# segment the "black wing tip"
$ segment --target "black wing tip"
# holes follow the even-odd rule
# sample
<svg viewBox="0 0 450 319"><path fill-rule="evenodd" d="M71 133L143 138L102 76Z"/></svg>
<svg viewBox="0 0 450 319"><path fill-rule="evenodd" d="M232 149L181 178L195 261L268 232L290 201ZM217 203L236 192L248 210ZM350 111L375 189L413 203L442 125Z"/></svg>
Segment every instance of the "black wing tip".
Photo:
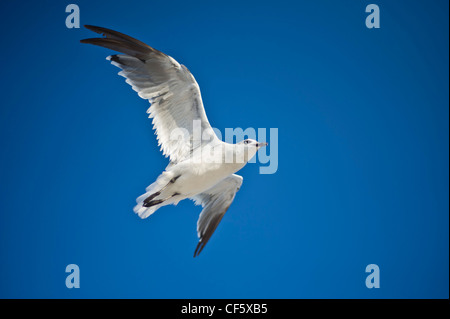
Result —
<svg viewBox="0 0 450 319"><path fill-rule="evenodd" d="M89 25L83 25L86 29L90 30L99 34L103 34L106 31L110 31L109 29L97 26Z"/></svg>
<svg viewBox="0 0 450 319"><path fill-rule="evenodd" d="M125 34L106 28L89 25L85 25L83 26L92 31L102 35L102 37L85 39L79 41L82 43L89 44L100 46L132 56L140 60L145 63L150 53L160 53L143 42L140 41Z"/></svg>
<svg viewBox="0 0 450 319"><path fill-rule="evenodd" d="M104 45L109 45L114 44L112 45L117 45L117 41L112 39L104 38L86 38L88 39L84 39L80 40L80 43L87 44L91 44L99 46L101 46L110 48Z"/></svg>
<svg viewBox="0 0 450 319"><path fill-rule="evenodd" d="M94 44L93 42L99 41L97 40L100 39L106 39L106 34L109 32L115 32L115 31L102 27L91 25L86 25L88 24L82 26L86 27L85 28L98 34L100 34L105 37L99 38L91 38L80 40L81 43L85 43Z"/></svg>
<svg viewBox="0 0 450 319"><path fill-rule="evenodd" d="M205 245L203 242L203 241L200 240L199 243L198 243L194 253L194 257L193 255L194 258L198 256L201 252L203 249Z"/></svg>
<svg viewBox="0 0 450 319"><path fill-rule="evenodd" d="M91 44L92 44L93 41L92 40L97 38L86 38L88 39L84 39L80 40L80 43Z"/></svg>

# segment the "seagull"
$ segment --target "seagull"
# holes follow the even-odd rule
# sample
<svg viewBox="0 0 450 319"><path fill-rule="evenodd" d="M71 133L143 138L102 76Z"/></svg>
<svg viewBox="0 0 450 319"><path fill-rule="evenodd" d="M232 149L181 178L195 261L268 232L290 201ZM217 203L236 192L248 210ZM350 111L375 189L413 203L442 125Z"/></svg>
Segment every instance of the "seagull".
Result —
<svg viewBox="0 0 450 319"><path fill-rule="evenodd" d="M80 42L104 47L122 53L108 56L107 60L121 69L119 73L140 97L149 101L151 105L147 112L152 120L153 128L157 136L158 143L165 157L169 157L170 163L152 184L146 188L146 192L137 198L137 204L133 210L140 218L145 219L161 207L187 199L193 200L195 204L203 207L197 222L197 233L199 240L194 253L194 257L198 256L209 240L234 199L243 182L243 178L235 173L244 167L260 148L268 144L251 139L246 139L236 144L225 143L218 138L208 121L202 101L199 85L188 69L171 57L130 36L106 28L86 25L87 29L102 35L102 37L85 39Z"/></svg>

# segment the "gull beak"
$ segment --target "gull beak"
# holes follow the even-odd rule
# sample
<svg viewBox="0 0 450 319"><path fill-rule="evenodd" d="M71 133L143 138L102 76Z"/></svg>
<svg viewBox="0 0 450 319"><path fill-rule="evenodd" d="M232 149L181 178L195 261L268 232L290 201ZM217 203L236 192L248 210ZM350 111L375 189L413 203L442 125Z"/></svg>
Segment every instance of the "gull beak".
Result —
<svg viewBox="0 0 450 319"><path fill-rule="evenodd" d="M258 148L259 147L263 147L268 145L268 143L266 142L262 142L264 143L257 143Z"/></svg>

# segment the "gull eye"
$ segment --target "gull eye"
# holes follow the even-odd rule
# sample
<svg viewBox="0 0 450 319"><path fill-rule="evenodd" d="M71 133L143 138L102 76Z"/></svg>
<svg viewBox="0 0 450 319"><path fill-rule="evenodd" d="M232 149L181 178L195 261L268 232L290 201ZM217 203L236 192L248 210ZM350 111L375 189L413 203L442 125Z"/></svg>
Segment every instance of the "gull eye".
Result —
<svg viewBox="0 0 450 319"><path fill-rule="evenodd" d="M244 143L245 144L249 144L250 141L249 140L245 140Z"/></svg>

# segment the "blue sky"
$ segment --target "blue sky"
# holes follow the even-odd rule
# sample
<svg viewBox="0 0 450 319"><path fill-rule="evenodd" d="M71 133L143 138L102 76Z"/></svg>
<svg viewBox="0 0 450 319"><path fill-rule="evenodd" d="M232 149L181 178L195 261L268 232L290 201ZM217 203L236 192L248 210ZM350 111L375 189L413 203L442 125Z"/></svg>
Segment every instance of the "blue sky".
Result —
<svg viewBox="0 0 450 319"><path fill-rule="evenodd" d="M2 103L0 109L0 298L448 298L449 294L449 86L448 1L377 1L381 11L381 29L367 29L365 23L367 1L77 1L81 11L81 23L107 27L129 34L166 53L188 67L199 83L209 121L215 128L278 128L278 171L272 175L259 175L259 164L248 164L240 173L245 181L220 225L199 258L192 257L197 241L195 227L200 208L189 201L163 208L145 221L133 214L134 201L165 167L169 161L162 157L145 111L149 106L117 74L118 70L104 59L112 51L78 43L80 39L94 36L88 29L66 29L66 3L52 1L2 2ZM380 289L366 289L366 265L377 264L380 268ZM66 289L66 265L80 266L80 289Z"/></svg>

